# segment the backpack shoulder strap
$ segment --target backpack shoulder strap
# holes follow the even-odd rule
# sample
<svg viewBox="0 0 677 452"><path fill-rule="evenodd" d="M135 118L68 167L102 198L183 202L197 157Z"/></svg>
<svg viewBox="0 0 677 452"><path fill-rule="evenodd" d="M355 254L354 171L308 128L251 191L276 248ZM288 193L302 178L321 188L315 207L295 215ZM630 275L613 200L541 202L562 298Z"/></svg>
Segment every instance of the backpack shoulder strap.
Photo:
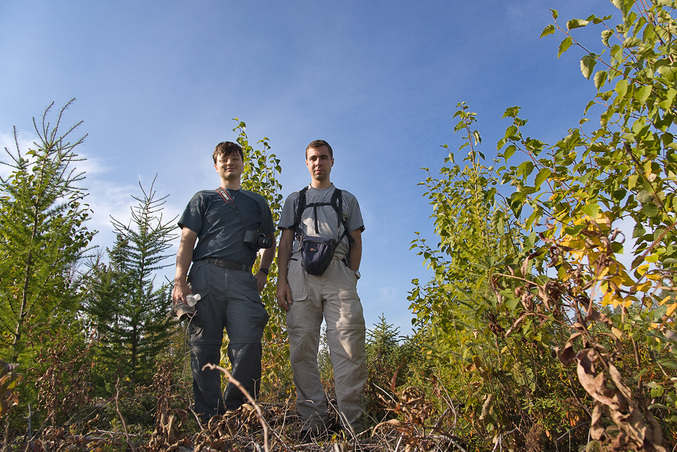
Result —
<svg viewBox="0 0 677 452"><path fill-rule="evenodd" d="M340 230L340 225L343 225L344 229L343 234L339 238L339 243L344 236L348 237L349 244L351 244L354 240L347 230L347 223L343 217L343 198L341 189L336 188L332 196L331 204L335 211L337 215L338 219L338 226Z"/></svg>
<svg viewBox="0 0 677 452"><path fill-rule="evenodd" d="M294 223L292 227L293 230L297 231L300 223L302 215L306 207L306 192L309 187L305 186L299 192L299 196L297 202L297 207L295 212Z"/></svg>
<svg viewBox="0 0 677 452"><path fill-rule="evenodd" d="M333 194L330 202L337 215L338 224L337 227L341 227L339 226L343 223L342 206L343 202L342 193L340 189L336 188Z"/></svg>

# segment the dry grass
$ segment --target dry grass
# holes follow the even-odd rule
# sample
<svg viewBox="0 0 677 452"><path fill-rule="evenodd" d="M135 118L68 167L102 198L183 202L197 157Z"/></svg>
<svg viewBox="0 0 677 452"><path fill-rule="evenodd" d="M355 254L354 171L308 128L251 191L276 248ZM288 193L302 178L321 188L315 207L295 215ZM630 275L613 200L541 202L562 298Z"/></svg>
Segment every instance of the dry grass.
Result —
<svg viewBox="0 0 677 452"><path fill-rule="evenodd" d="M382 408L399 419L371 420L371 427L362 432L339 428L337 408L330 403L330 419L332 427L320 434L310 437L301 436L301 419L297 416L294 402L263 404L249 398L250 403L244 405L234 412L211 418L208 423L201 423L199 417L187 408L189 401L177 393L184 393L186 388L172 382L170 366L160 366L151 387L146 388L147 394L156 400L154 415L155 427L152 433L144 433L141 426L130 424L123 413L125 407L136 394L122 398L119 386L114 399L108 400L107 405L114 408L115 422L109 430L102 430L98 414L87 421L65 426L52 426L42 429L30 438L26 436L16 436L6 443L5 450L50 451L262 451L268 452L295 451L440 451L465 450L459 439L441 429L449 413L438 414L417 388L404 389L390 396L381 398ZM239 385L225 369L219 368L234 384Z"/></svg>
<svg viewBox="0 0 677 452"><path fill-rule="evenodd" d="M465 450L455 439L444 435L424 435L419 426L398 421L388 421L360 433L344 430L326 432L315 437L300 437L301 424L293 405L273 405L253 407L247 403L234 413L214 417L205 425L201 425L195 416L185 410L171 410L160 414L155 432L145 435L135 435L126 433L97 430L78 435L66 428L50 428L28 442L16 437L11 450L51 451L266 451L272 452L295 451L337 452L342 451L442 451ZM264 430L262 422L267 426Z"/></svg>

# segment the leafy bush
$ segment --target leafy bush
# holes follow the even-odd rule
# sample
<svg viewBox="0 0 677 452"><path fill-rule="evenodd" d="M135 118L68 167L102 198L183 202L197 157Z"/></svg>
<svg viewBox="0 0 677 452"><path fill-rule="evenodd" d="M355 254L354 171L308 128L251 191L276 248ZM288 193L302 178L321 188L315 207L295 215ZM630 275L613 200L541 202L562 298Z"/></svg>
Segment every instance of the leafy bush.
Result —
<svg viewBox="0 0 677 452"><path fill-rule="evenodd" d="M612 17L589 16L586 20L572 19L562 29L553 10L554 24L545 28L542 37L559 31L565 34L558 54L577 46L585 51L580 63L583 76L593 79L599 92L584 111L599 114L599 127L594 129L585 118L552 147L525 134L527 121L520 118L517 106L506 110L505 116L513 121L498 144L498 158L489 166L479 149L480 133L472 129L477 118L461 103L456 131L463 131L469 151L462 168L449 153L438 177L429 176L424 183L435 212L435 231L440 241L433 247L420 237L414 244L435 273L435 278L423 287L416 282L410 301L439 373L452 393L463 401L468 419L467 434L490 432L494 443L520 446L532 441L586 445L586 433L578 428L589 420L590 443L616 450L649 446L665 451L667 432L674 441L675 398L672 317L676 309L674 290L677 262L675 228L677 146L672 133L677 112L674 63L677 22L671 17L674 1L641 2L614 0L623 18L617 26L606 26ZM602 25L602 44L609 54L590 52L572 36L572 29Z"/></svg>

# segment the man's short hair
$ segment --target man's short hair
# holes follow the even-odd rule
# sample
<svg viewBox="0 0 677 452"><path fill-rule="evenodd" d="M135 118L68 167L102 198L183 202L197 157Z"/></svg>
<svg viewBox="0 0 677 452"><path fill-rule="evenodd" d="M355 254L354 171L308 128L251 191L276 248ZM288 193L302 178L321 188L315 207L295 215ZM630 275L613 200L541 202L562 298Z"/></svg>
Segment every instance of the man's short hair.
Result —
<svg viewBox="0 0 677 452"><path fill-rule="evenodd" d="M217 145L213 154L214 163L216 163L218 158L227 156L235 153L239 154L240 158L244 161L244 154L242 148L238 144L233 142L226 141L218 144Z"/></svg>
<svg viewBox="0 0 677 452"><path fill-rule="evenodd" d="M333 151L330 145L324 140L314 140L307 146L306 151L306 158L308 149L313 148L318 148L324 146L328 147L330 157L333 158Z"/></svg>

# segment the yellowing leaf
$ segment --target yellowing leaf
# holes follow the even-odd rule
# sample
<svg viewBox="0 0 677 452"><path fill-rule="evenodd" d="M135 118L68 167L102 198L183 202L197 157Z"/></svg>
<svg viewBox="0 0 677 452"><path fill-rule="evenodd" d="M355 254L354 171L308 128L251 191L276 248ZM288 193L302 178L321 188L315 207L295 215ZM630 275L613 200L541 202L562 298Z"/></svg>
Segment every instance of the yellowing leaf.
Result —
<svg viewBox="0 0 677 452"><path fill-rule="evenodd" d="M566 281L570 279L571 278L569 274L564 266L559 266L558 271L558 278L564 281Z"/></svg>
<svg viewBox="0 0 677 452"><path fill-rule="evenodd" d="M635 286L635 290L638 292L645 292L651 289L652 286L650 282L645 282L643 283L638 284Z"/></svg>
<svg viewBox="0 0 677 452"><path fill-rule="evenodd" d="M612 292L607 292L604 296L602 300L602 305L605 306L612 303L614 295L614 293Z"/></svg>
<svg viewBox="0 0 677 452"><path fill-rule="evenodd" d="M632 175L630 175L628 179L628 188L631 189L635 188L636 184L637 186L638 175L634 174Z"/></svg>
<svg viewBox="0 0 677 452"><path fill-rule="evenodd" d="M667 317L671 317L673 313L677 310L677 303L674 303L667 307L666 315Z"/></svg>
<svg viewBox="0 0 677 452"><path fill-rule="evenodd" d="M644 265L640 265L637 269L637 273L642 277L647 273L649 269L649 265L647 264L642 264Z"/></svg>
<svg viewBox="0 0 677 452"><path fill-rule="evenodd" d="M620 264L619 263L620 268L616 269L621 278L623 286L631 286L636 283L635 282L628 274L625 270L625 268Z"/></svg>
<svg viewBox="0 0 677 452"><path fill-rule="evenodd" d="M549 24L551 25L546 26L542 32L540 36L540 38L543 38L545 36L553 34L555 31L555 27L553 24Z"/></svg>

